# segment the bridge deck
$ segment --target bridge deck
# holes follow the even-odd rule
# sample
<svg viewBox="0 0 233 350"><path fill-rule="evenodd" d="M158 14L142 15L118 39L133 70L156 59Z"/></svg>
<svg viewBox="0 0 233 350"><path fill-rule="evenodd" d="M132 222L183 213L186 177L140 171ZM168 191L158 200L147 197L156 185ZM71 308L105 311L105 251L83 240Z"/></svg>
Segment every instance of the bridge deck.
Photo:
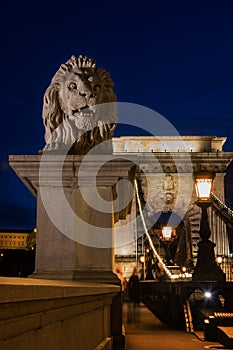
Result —
<svg viewBox="0 0 233 350"><path fill-rule="evenodd" d="M222 347L218 342L209 342L203 341L193 334L178 330L171 329L158 320L154 314L153 314L141 303L136 313L136 319L132 320L133 310L128 302L123 305L123 321L125 326L126 336L126 350L149 350L153 349L160 350L170 349L177 350L183 349L184 350L198 350L211 348L212 349L221 349Z"/></svg>

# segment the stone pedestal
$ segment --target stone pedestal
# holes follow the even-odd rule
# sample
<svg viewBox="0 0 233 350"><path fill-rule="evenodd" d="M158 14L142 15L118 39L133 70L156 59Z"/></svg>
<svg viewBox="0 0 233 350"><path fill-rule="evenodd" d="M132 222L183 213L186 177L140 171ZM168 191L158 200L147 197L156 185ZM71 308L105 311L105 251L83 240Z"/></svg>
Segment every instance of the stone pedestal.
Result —
<svg viewBox="0 0 233 350"><path fill-rule="evenodd" d="M119 281L113 271L114 244L113 235L114 217L124 217L129 211L130 204L121 209L121 204L116 201L116 185L119 179L132 179L134 165L129 161L107 156L91 156L86 159L82 156L49 155L45 156L37 155L27 156L10 156L10 165L33 194L37 196L37 233L36 256L36 268L33 276L38 278L75 280L108 283L118 283ZM120 211L122 215L117 215L116 210ZM122 195L127 197L126 190ZM119 193L119 199L123 193ZM103 206L100 205L104 199Z"/></svg>
<svg viewBox="0 0 233 350"><path fill-rule="evenodd" d="M197 264L194 270L192 277L192 281L204 281L225 282L226 280L226 275L216 263L214 250L215 244L209 240L203 240L205 241L200 241L198 244L199 250L198 248Z"/></svg>

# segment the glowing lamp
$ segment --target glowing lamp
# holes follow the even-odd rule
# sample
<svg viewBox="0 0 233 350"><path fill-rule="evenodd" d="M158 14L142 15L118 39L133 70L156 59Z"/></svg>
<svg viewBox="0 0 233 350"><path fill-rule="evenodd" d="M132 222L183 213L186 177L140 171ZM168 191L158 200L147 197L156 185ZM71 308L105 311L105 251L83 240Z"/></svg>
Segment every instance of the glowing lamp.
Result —
<svg viewBox="0 0 233 350"><path fill-rule="evenodd" d="M170 240L172 237L172 227L168 226L166 226L162 228L162 231L163 239L168 240Z"/></svg>
<svg viewBox="0 0 233 350"><path fill-rule="evenodd" d="M215 174L211 172L205 171L201 171L195 174L195 188L197 197L199 202L208 201L210 200L211 192L212 192L213 180L215 176Z"/></svg>
<svg viewBox="0 0 233 350"><path fill-rule="evenodd" d="M207 298L208 299L212 297L212 294L210 292L205 292L204 294L206 299Z"/></svg>
<svg viewBox="0 0 233 350"><path fill-rule="evenodd" d="M139 259L142 264L145 262L145 256L143 255L141 255Z"/></svg>
<svg viewBox="0 0 233 350"><path fill-rule="evenodd" d="M222 264L223 261L222 256L218 256L216 257L216 261L218 264Z"/></svg>

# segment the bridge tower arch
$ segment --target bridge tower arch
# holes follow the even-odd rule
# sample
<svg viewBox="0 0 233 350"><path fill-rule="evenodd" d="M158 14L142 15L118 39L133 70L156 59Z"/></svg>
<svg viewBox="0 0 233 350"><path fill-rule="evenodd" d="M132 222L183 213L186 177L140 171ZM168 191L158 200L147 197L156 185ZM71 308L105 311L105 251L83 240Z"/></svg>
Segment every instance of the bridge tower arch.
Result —
<svg viewBox="0 0 233 350"><path fill-rule="evenodd" d="M224 202L225 198L224 179L227 167L233 158L233 152L223 152L223 146L226 140L226 137L204 136L182 136L182 141L185 145L185 150L177 149L177 136L160 136L159 140L153 136L124 136L126 137L113 138L113 144L114 154L123 156L141 157L140 162L141 168L138 167L136 178L140 186L140 196L143 202L146 203L146 216L149 218L157 212L172 212L181 217L185 229L187 233L186 237L188 249L187 252L187 260L195 262L197 254L199 238L200 219L201 217L200 208L195 204L196 198L194 187L191 193L189 204L184 213L182 199L182 195L190 185L187 181L187 176L190 176L192 172L203 170L214 171L216 175L214 182L213 193ZM143 231L140 219L134 220L138 215L137 205L135 197L132 202L132 210L130 215L124 220L118 221L116 224L117 228L122 227L127 223L133 222L128 233L128 244L123 246L117 243L115 250L115 261L116 265L121 265L126 276L129 276L132 269L135 264L140 266L138 256L142 254L143 246L142 239ZM209 211L209 221L212 234L211 240L216 244L216 252L225 255L229 254L228 236L225 222L219 223L219 219L216 214L211 208ZM180 163L179 174L180 188L177 187L177 169L174 165L174 156ZM188 170L187 165L182 159L187 152L189 153L192 169ZM162 146L163 142L169 145L169 152L165 152ZM160 164L160 167L156 167L156 162ZM144 152L146 147L149 152Z"/></svg>

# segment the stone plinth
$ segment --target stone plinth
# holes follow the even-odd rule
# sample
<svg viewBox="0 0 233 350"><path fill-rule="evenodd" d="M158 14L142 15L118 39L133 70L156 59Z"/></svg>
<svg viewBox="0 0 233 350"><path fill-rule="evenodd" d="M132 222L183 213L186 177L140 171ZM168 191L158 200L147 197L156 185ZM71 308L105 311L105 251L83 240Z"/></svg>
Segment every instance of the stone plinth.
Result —
<svg viewBox="0 0 233 350"><path fill-rule="evenodd" d="M126 216L130 209L130 203L123 205L115 198L127 197L127 184L123 184L119 191L119 196L116 195L118 190L116 186L119 179L132 179L134 164L129 161L107 156L90 156L86 159L82 156L43 155L27 156L10 156L10 165L33 194L37 196L37 235L36 258L36 269L33 277L52 279L84 280L108 283L115 283L119 281L113 273L113 247L114 243L113 230L114 218Z"/></svg>

